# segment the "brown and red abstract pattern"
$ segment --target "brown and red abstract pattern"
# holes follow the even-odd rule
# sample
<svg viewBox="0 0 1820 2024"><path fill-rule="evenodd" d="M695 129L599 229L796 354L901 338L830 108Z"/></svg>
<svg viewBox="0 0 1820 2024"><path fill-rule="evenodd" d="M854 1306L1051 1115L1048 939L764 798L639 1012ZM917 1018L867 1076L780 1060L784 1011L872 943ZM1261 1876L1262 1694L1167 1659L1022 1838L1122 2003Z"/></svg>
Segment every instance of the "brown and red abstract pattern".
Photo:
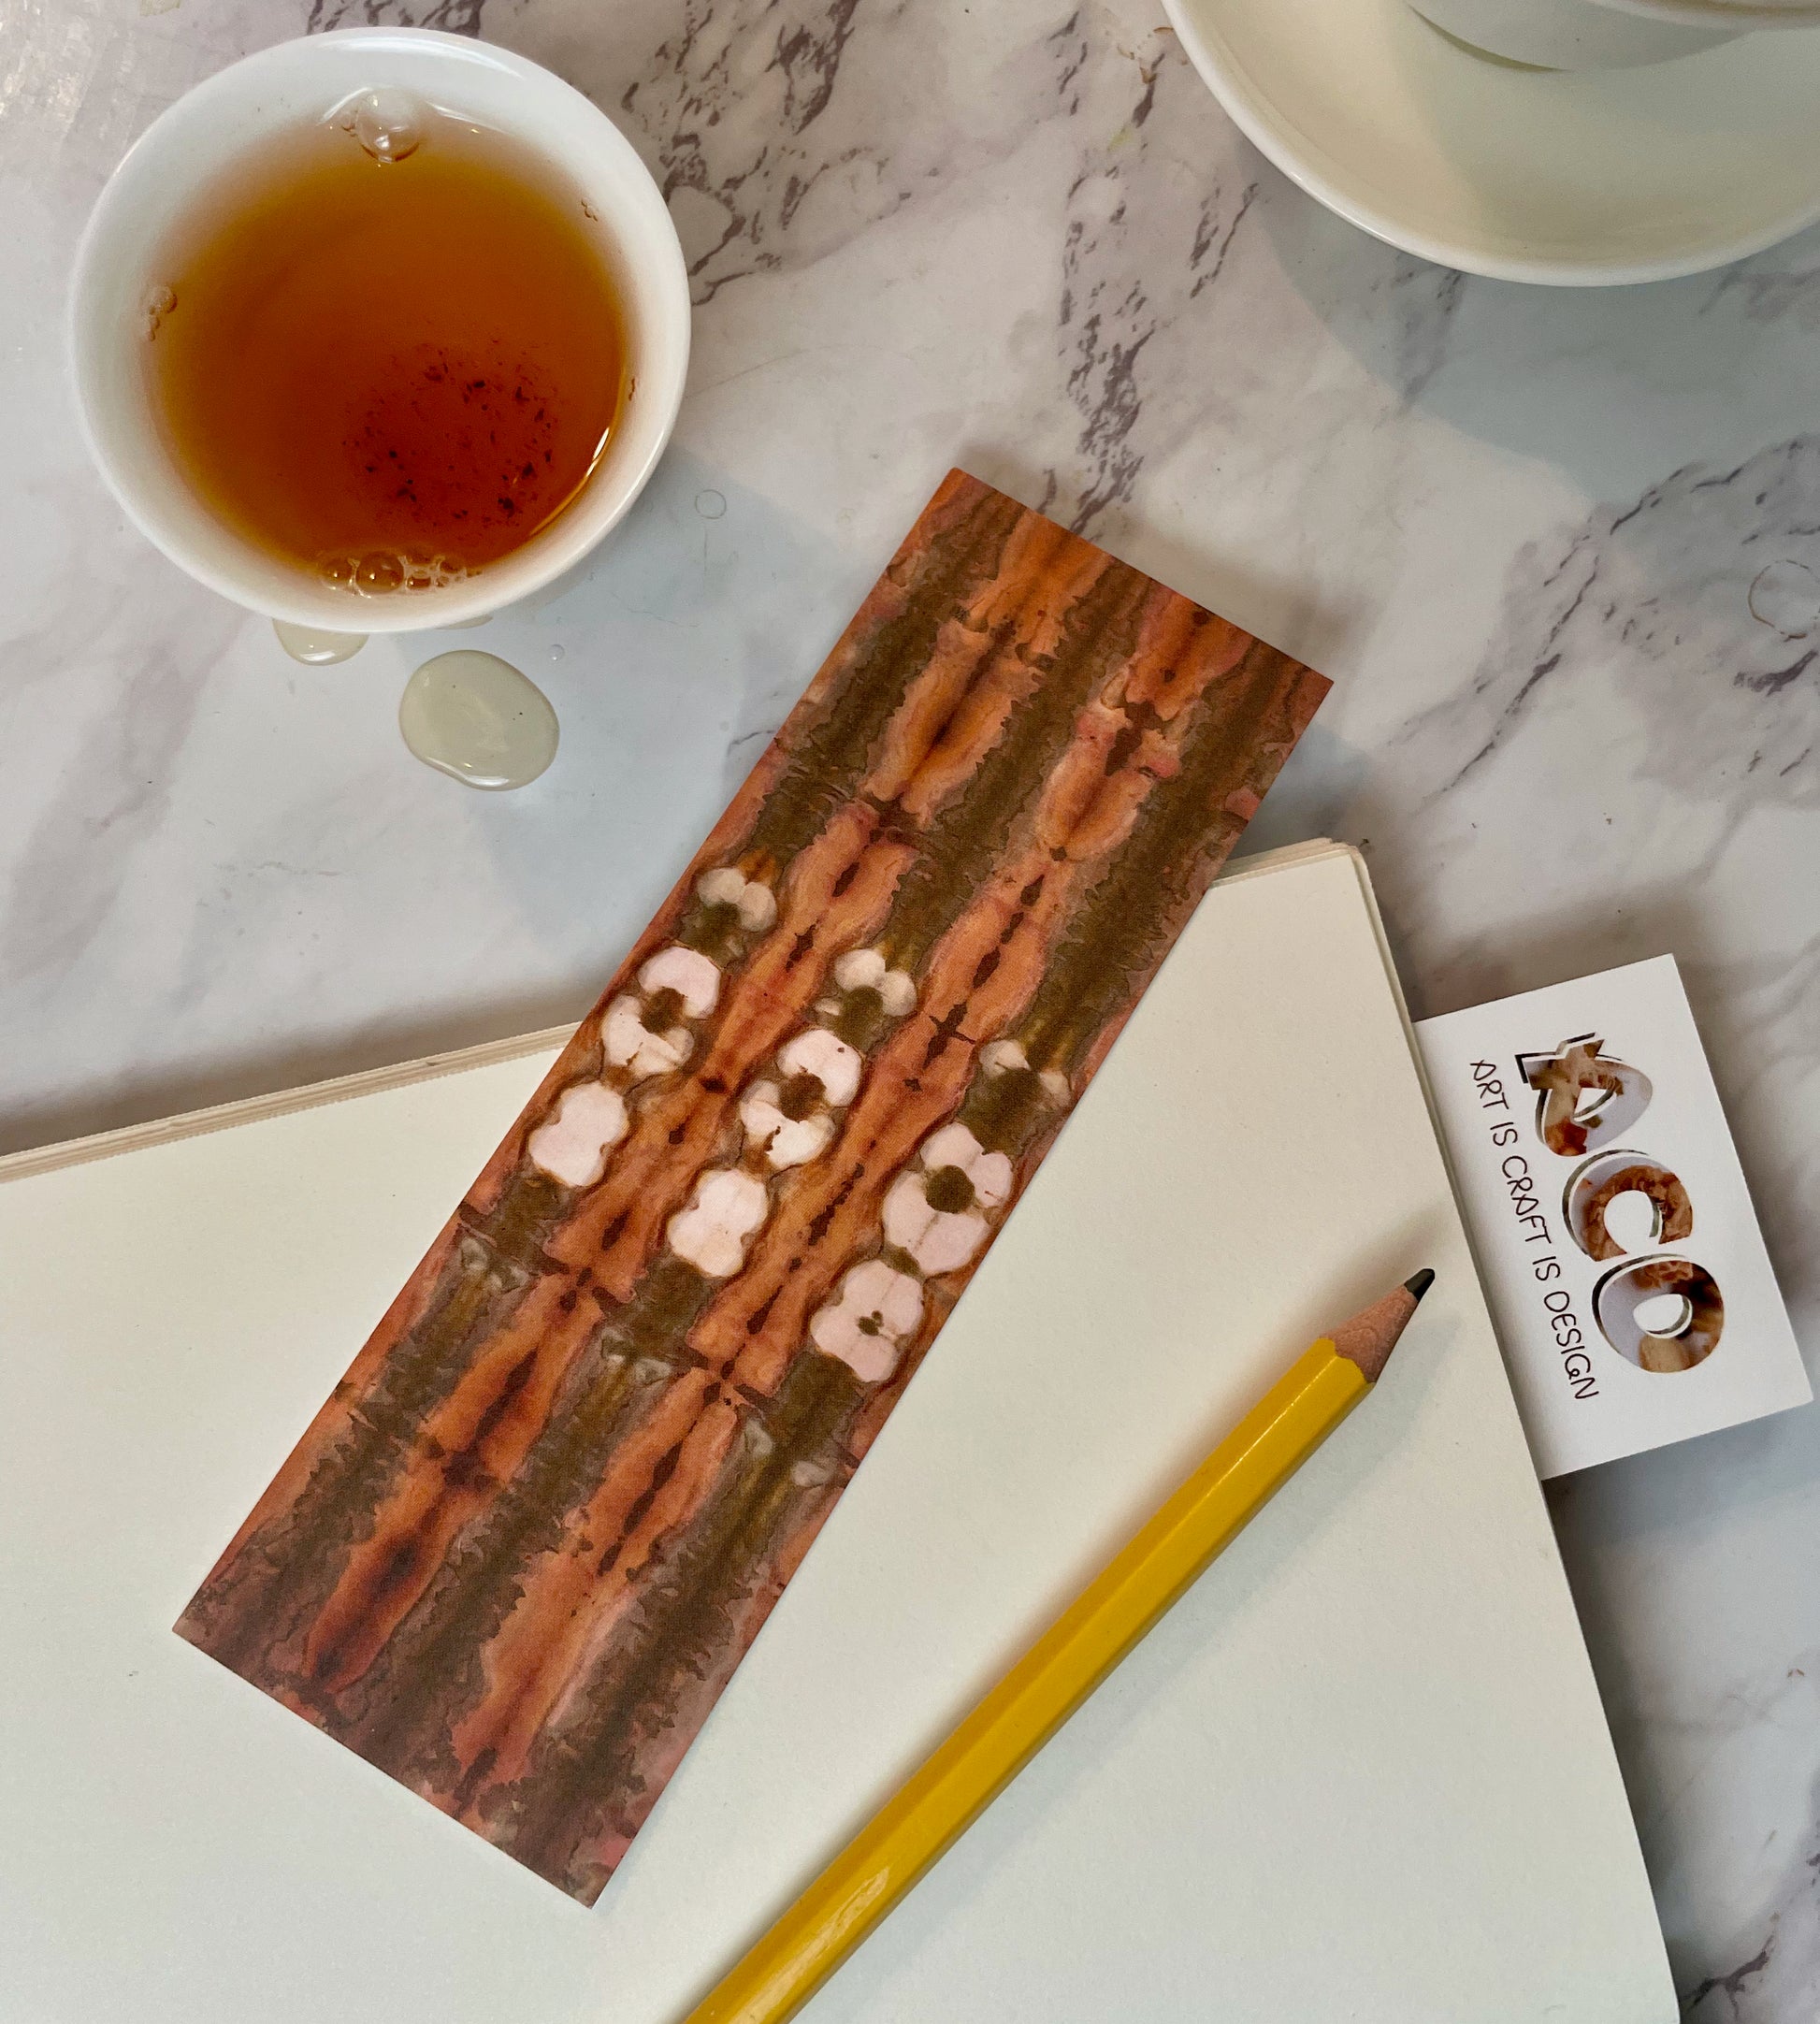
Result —
<svg viewBox="0 0 1820 2024"><path fill-rule="evenodd" d="M659 913L187 1609L181 1634L563 1889L592 1903L637 1832L1044 1153L1326 690L1324 679L977 481L951 473Z"/></svg>

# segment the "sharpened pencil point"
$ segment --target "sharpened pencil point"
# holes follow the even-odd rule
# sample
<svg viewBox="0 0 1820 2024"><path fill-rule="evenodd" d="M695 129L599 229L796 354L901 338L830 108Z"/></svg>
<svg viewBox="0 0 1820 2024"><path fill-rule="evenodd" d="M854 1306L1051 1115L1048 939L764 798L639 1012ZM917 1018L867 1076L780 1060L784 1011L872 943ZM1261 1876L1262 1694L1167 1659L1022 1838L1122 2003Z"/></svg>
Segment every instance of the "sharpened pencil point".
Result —
<svg viewBox="0 0 1820 2024"><path fill-rule="evenodd" d="M1376 1382L1405 1327L1436 1275L1425 1268L1331 1333L1336 1352L1355 1364L1368 1382Z"/></svg>

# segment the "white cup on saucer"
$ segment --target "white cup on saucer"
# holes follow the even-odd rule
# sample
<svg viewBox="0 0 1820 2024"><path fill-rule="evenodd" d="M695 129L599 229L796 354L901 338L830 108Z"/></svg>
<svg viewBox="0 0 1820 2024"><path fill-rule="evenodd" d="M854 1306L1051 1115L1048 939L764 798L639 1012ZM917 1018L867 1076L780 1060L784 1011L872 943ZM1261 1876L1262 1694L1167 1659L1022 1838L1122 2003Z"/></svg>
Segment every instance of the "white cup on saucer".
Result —
<svg viewBox="0 0 1820 2024"><path fill-rule="evenodd" d="M674 426L687 369L690 307L686 262L661 195L629 143L588 100L553 74L513 53L460 36L422 30L356 29L314 36L268 48L208 79L164 112L128 152L99 197L77 252L68 325L72 374L82 426L97 467L128 514L157 547L195 579L242 606L312 635L404 632L471 623L546 585L578 561L622 518L652 473ZM183 476L166 446L154 411L145 361L146 302L161 282L155 266L165 241L204 187L265 137L291 130L366 90L397 90L509 135L559 170L604 223L624 319L630 390L608 446L576 499L524 545L458 581L367 597L339 586L256 545L214 515Z"/></svg>
<svg viewBox="0 0 1820 2024"><path fill-rule="evenodd" d="M1570 70L1628 67L1676 59L1766 27L1794 27L1820 22L1820 6L1810 0L1410 0L1418 14L1476 50L1510 61L1541 68Z"/></svg>

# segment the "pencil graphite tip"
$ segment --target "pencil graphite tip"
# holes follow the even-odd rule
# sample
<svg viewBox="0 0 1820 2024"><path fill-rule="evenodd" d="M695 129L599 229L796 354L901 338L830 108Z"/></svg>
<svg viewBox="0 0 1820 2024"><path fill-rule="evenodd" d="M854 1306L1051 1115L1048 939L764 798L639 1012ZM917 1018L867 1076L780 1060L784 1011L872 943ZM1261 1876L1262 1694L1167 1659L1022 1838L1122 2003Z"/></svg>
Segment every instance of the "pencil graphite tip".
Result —
<svg viewBox="0 0 1820 2024"><path fill-rule="evenodd" d="M1404 1283L1331 1332L1336 1352L1356 1364L1368 1383L1377 1381L1423 1295L1433 1282L1436 1274L1425 1267Z"/></svg>

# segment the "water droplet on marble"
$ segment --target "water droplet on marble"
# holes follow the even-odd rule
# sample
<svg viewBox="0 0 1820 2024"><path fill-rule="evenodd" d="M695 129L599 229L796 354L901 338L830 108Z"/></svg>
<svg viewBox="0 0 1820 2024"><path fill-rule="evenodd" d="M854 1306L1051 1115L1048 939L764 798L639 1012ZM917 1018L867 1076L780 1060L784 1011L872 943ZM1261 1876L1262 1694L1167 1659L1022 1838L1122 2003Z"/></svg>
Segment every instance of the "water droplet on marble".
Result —
<svg viewBox="0 0 1820 2024"><path fill-rule="evenodd" d="M525 786L545 771L556 753L559 732L556 713L544 694L516 668L495 656L475 650L455 650L436 657L416 669L407 684L399 706L400 730L407 747L423 762L477 788L502 789Z"/></svg>
<svg viewBox="0 0 1820 2024"><path fill-rule="evenodd" d="M565 658L565 648L560 643L553 643L548 649L548 658L554 663L559 662Z"/></svg>
<svg viewBox="0 0 1820 2024"><path fill-rule="evenodd" d="M386 166L404 160L422 144L430 109L411 93L392 88L381 88L360 94L337 109L336 120L375 161Z"/></svg>
<svg viewBox="0 0 1820 2024"><path fill-rule="evenodd" d="M1753 580L1747 597L1753 616L1788 640L1803 638L1820 623L1820 575L1805 564L1791 558L1770 563Z"/></svg>
<svg viewBox="0 0 1820 2024"><path fill-rule="evenodd" d="M351 658L367 643L368 635L335 631L274 620L273 629L281 647L295 660L307 665L318 666L338 664Z"/></svg>
<svg viewBox="0 0 1820 2024"><path fill-rule="evenodd" d="M727 510L726 497L716 490L710 488L697 493L694 503L695 509L700 516L708 520L715 520L723 516Z"/></svg>

